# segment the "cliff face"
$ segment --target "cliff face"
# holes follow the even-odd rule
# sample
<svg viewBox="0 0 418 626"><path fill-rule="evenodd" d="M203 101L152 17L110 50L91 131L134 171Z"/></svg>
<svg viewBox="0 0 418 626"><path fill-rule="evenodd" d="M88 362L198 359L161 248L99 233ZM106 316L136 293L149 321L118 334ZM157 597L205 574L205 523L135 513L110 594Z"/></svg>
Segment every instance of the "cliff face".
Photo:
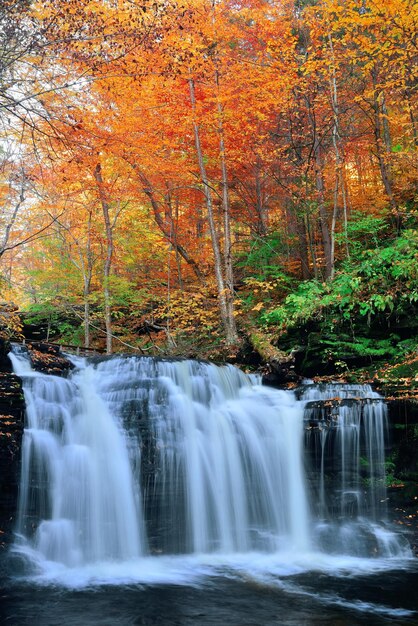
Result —
<svg viewBox="0 0 418 626"><path fill-rule="evenodd" d="M20 379L11 372L11 366L7 355L8 347L3 340L0 344L0 554L10 542L15 522L17 504L20 469L21 444L24 425L24 398Z"/></svg>

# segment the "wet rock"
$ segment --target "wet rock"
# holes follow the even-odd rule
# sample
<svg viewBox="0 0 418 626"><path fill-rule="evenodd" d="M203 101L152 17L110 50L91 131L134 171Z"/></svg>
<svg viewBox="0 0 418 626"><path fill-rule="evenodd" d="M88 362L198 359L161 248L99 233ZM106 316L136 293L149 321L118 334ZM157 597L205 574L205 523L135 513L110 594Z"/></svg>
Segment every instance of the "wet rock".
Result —
<svg viewBox="0 0 418 626"><path fill-rule="evenodd" d="M20 471L20 462L21 446L24 424L24 398L20 379L10 371L10 363L7 357L8 347L5 341L0 341L0 348L0 552L4 550L11 542L15 519Z"/></svg>
<svg viewBox="0 0 418 626"><path fill-rule="evenodd" d="M58 375L63 375L75 367L63 354L62 354L58 345L43 343L41 342L28 344L28 351L32 367L37 371L49 374Z"/></svg>

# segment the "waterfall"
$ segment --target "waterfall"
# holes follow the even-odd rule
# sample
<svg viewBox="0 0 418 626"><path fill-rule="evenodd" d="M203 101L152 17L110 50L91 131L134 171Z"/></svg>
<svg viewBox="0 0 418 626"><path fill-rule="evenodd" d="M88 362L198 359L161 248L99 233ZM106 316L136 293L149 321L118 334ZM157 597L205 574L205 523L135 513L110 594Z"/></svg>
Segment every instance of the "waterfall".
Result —
<svg viewBox="0 0 418 626"><path fill-rule="evenodd" d="M155 547L170 552L236 552L262 548L276 550L282 542L290 542L296 549L305 549L309 542L309 517L305 497L301 452L303 412L292 394L263 388L232 366L219 366L191 361L158 361L146 358L136 359L127 358L101 362L96 369L102 381L101 393L117 416L123 420L133 440L137 435L139 421L142 425L142 443L145 450L143 468L148 474L144 489L144 499L151 507L150 522L158 525Z"/></svg>
<svg viewBox="0 0 418 626"><path fill-rule="evenodd" d="M22 448L22 470L17 533L28 538L34 549L46 559L73 566L89 561L136 558L146 550L143 528L141 505L132 473L124 432L97 391L97 371L93 368L81 369L68 379L46 375L31 371L25 358L20 355L11 355L15 372L22 377L26 404L26 425Z"/></svg>
<svg viewBox="0 0 418 626"><path fill-rule="evenodd" d="M335 503L330 505L329 496L324 490L325 472L325 463L328 463L327 474L334 474L334 496L339 492L337 513L341 518L358 514L366 515L375 520L385 517L386 510L385 465L385 442L387 438L387 408L379 395L371 389L370 385L360 385L332 384L334 385L310 386L299 389L299 399L306 401L305 420L317 427L306 430L308 437L319 438L319 442L313 443L320 461L320 486L319 513L324 517L328 516L330 506L335 508Z"/></svg>
<svg viewBox="0 0 418 626"><path fill-rule="evenodd" d="M16 549L41 563L57 563L70 569L105 562L132 563L162 555L191 555L288 554L312 562L312 553L392 557L406 554L404 544L384 524L384 455L386 420L385 407L379 396L367 387L328 386L324 388L308 385L296 392L264 388L256 376L247 376L234 367L187 360L173 361L148 357L118 357L94 360L74 359L75 368L64 378L32 371L25 353L17 351L10 356L16 373L22 378L26 404L26 426L24 435Z"/></svg>
<svg viewBox="0 0 418 626"><path fill-rule="evenodd" d="M387 408L380 396L368 385L329 384L303 386L298 392L299 399L305 402L305 420L308 425L305 434L307 441L307 449L311 451L311 469L319 498L315 498L317 523L314 528L317 542L324 549L334 552L346 551L352 554L398 554L399 546L395 535L384 531L387 516L385 474L385 446L387 439ZM376 523L384 523L381 529Z"/></svg>

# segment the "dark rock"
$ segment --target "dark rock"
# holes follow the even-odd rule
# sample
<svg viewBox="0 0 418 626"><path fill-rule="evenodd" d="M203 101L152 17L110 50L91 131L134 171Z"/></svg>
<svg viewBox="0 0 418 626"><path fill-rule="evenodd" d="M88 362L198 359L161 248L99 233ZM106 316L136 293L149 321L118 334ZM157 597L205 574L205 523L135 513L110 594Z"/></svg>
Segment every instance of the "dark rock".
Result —
<svg viewBox="0 0 418 626"><path fill-rule="evenodd" d="M269 362L266 366L262 374L262 383L267 386L277 387L281 387L290 383L298 383L301 381L301 377L296 373L293 361L289 359L289 361L280 363L278 362Z"/></svg>
<svg viewBox="0 0 418 626"><path fill-rule="evenodd" d="M0 340L0 553L10 544L15 523L20 472L20 464L21 446L24 424L24 398L20 379L15 374L11 373L9 360L4 357L9 350L6 342Z"/></svg>
<svg viewBox="0 0 418 626"><path fill-rule="evenodd" d="M10 360L8 357L8 353L10 352L10 344L6 341L0 338L0 372L11 372L12 368Z"/></svg>

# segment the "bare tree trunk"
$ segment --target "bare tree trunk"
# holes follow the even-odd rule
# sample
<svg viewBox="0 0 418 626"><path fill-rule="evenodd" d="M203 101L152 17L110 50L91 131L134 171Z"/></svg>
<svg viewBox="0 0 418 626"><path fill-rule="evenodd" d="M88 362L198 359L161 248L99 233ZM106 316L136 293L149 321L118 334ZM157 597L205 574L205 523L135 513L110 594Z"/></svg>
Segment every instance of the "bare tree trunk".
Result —
<svg viewBox="0 0 418 626"><path fill-rule="evenodd" d="M106 236L106 254L103 273L104 282L103 289L105 316L106 340L106 354L112 354L112 332L111 309L111 302L110 285L109 285L114 247L113 240L113 230L110 218L110 205L103 181L100 162L95 166L94 175L96 181L104 219Z"/></svg>
<svg viewBox="0 0 418 626"><path fill-rule="evenodd" d="M320 155L320 149L318 145L315 148L315 156L316 170L315 174L316 178L316 185L318 196L319 219L321 231L324 255L325 259L325 278L327 279L333 276L333 268L332 245L330 232L328 222L328 217L325 202L325 195L322 166L322 161Z"/></svg>
<svg viewBox="0 0 418 626"><path fill-rule="evenodd" d="M383 135L386 152L389 154L392 152L392 141L390 131L388 116L388 111L384 94L382 94L381 99L382 122L383 130Z"/></svg>
<svg viewBox="0 0 418 626"><path fill-rule="evenodd" d="M262 237L266 235L268 230L267 217L267 212L263 198L263 193L261 175L260 159L257 155L255 170L255 181L256 203L256 208L259 226L259 233Z"/></svg>
<svg viewBox="0 0 418 626"><path fill-rule="evenodd" d="M177 239L179 216L179 203L177 197L175 201L175 205L174 226L175 226L173 235L175 247L175 253L177 270L178 282L180 290L183 291L184 289L182 273L181 262L181 256L178 249L178 243Z"/></svg>
<svg viewBox="0 0 418 626"><path fill-rule="evenodd" d="M89 296L90 288L88 282L85 277L84 282L83 294L84 304L83 326L84 328L84 347L89 349L90 345L90 309L88 297Z"/></svg>
<svg viewBox="0 0 418 626"><path fill-rule="evenodd" d="M323 251L325 259L325 279L330 278L333 274L332 242L328 222L328 217L325 200L325 193L323 171L323 164L321 156L321 147L317 131L317 127L314 110L308 101L308 115L311 123L313 136L312 155L313 153L315 172L315 180L317 195L319 215L319 220Z"/></svg>
<svg viewBox="0 0 418 626"><path fill-rule="evenodd" d="M237 335L235 327L235 320L231 318L227 303L225 282L223 277L222 268L222 260L220 251L218 234L216 228L211 191L204 161L200 138L200 129L195 118L193 124L195 143L201 179L208 217L208 221L214 257L214 269L218 293L218 297L221 319L225 330L226 342L233 345L237 339ZM193 79L189 79L189 84L190 96L193 113L196 114L196 107L195 88Z"/></svg>
<svg viewBox="0 0 418 626"><path fill-rule="evenodd" d="M328 37L332 63L331 68L330 85L331 99L333 114L333 121L332 138L335 155L335 173L334 202L330 238L331 236L331 278L334 278L335 266L335 233L338 214L338 204L340 190L343 202L344 231L347 257L349 254L348 245L347 222L348 224L345 184L343 173L344 160L342 156L341 146L340 120L338 90L337 80L335 66L335 59L333 43L331 34L329 32Z"/></svg>
<svg viewBox="0 0 418 626"><path fill-rule="evenodd" d="M87 257L87 264L84 264L83 269L83 280L84 286L83 290L84 306L84 318L83 322L84 328L84 348L90 348L90 308L89 299L93 270L93 266L94 262L91 244L92 211L90 209L88 220L88 228L87 251L86 255Z"/></svg>
<svg viewBox="0 0 418 626"><path fill-rule="evenodd" d="M228 180L223 121L223 109L221 103L218 98L217 108L218 110L218 124L219 140L220 158L222 177L222 199L224 219L223 221L224 229L224 260L226 289L225 296L227 313L228 333L231 339L230 343L238 343L239 340L236 326L234 310L234 278L232 252L232 247L230 221L230 206ZM215 80L219 94L219 75L217 71L215 73Z"/></svg>
<svg viewBox="0 0 418 626"><path fill-rule="evenodd" d="M304 223L306 230L307 237L309 249L313 267L314 278L318 280L319 274L316 256L316 252L312 233L311 222L309 214L306 213Z"/></svg>
<svg viewBox="0 0 418 626"><path fill-rule="evenodd" d="M296 215L296 227L299 245L298 244L299 252L299 256L301 265L302 279L307 281L311 276L309 267L308 250L308 237L306 225L304 218Z"/></svg>
<svg viewBox="0 0 418 626"><path fill-rule="evenodd" d="M374 126L374 132L377 158L381 175L381 179L389 202L390 207L395 218L397 230L400 231L401 221L394 194L392 178L390 167L388 160L388 151L386 142L388 141L387 132L388 134L388 127L385 129L382 124L382 114L380 98L380 94L377 85L377 73L375 68L372 72L373 88L373 102Z"/></svg>

